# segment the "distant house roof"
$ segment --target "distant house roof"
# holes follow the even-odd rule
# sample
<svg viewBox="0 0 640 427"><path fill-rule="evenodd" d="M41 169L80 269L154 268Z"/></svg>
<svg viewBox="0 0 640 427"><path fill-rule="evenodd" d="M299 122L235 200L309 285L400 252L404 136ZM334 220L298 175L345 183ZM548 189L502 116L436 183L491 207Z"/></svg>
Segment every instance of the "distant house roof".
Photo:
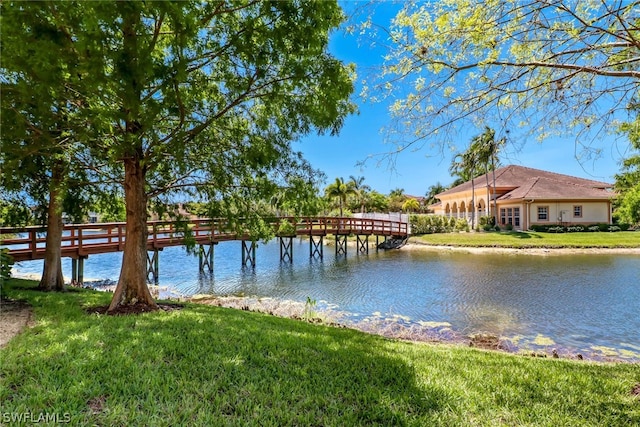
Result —
<svg viewBox="0 0 640 427"><path fill-rule="evenodd" d="M414 199L421 203L423 203L426 198L423 196L416 196L407 194L403 195L408 199Z"/></svg>
<svg viewBox="0 0 640 427"><path fill-rule="evenodd" d="M611 184L537 169L514 165L510 165L495 170L496 188L503 194L497 200L522 199L609 199L612 195L608 190L612 188ZM471 180L437 195L439 197L472 190ZM476 191L487 187L485 174L473 179ZM489 187L493 187L493 173L489 171Z"/></svg>

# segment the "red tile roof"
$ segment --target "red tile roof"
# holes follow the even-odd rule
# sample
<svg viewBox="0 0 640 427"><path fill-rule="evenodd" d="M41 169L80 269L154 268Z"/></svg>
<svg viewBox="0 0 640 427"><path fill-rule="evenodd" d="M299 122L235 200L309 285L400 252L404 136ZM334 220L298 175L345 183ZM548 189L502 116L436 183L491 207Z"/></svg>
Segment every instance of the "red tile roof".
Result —
<svg viewBox="0 0 640 427"><path fill-rule="evenodd" d="M511 165L495 170L496 189L512 190L499 198L499 200L516 199L607 199L612 198L612 193L607 190L612 188L611 184L603 182L575 177L516 165ZM471 180L437 195L437 197L471 190ZM487 188L485 174L474 179L476 191ZM489 171L489 187L493 186L493 174Z"/></svg>
<svg viewBox="0 0 640 427"><path fill-rule="evenodd" d="M582 185L554 180L542 177L529 179L525 184L506 194L498 198L498 200L523 199L553 199L557 200L568 199L602 199L606 200L612 198L612 193L606 189L589 187Z"/></svg>

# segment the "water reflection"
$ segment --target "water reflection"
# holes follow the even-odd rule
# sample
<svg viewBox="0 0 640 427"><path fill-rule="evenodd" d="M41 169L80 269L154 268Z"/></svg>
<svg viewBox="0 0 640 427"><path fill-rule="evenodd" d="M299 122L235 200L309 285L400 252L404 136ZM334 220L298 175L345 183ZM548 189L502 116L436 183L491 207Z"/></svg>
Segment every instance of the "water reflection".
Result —
<svg viewBox="0 0 640 427"><path fill-rule="evenodd" d="M184 295L203 294L260 296L305 302L309 298L338 306L339 310L352 313L355 320L379 313L386 317L398 316L416 322L449 322L454 329L463 333L487 332L517 339L535 341L582 350L594 346L637 352L640 347L640 318L637 314L640 307L640 258L632 255L564 255L538 256L511 254L469 254L450 251L400 251L357 253L354 247L349 248L347 257L336 257L332 247L325 247L323 261L309 259L309 241L297 239L294 243L294 263L280 263L278 242L258 246L256 268L241 268L241 250L238 242L224 242L215 247L214 274L198 273L198 260L177 247L167 248L160 254L160 285L172 287ZM91 256L85 264L85 276L100 279L118 279L121 253ZM26 262L18 266L21 273L41 273L41 262ZM66 259L63 264L66 273L71 269Z"/></svg>

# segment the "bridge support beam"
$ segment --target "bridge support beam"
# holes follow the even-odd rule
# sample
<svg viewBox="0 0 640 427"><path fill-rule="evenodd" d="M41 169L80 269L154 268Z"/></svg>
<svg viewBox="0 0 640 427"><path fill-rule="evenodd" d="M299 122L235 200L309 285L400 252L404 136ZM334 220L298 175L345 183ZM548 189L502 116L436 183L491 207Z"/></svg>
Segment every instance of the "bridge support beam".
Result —
<svg viewBox="0 0 640 427"><path fill-rule="evenodd" d="M148 250L147 253L147 282L149 283L158 284L159 280L159 255L160 249L154 249L151 253L151 257Z"/></svg>
<svg viewBox="0 0 640 427"><path fill-rule="evenodd" d="M89 257L79 257L77 258L72 258L72 277L71 284L75 286L82 286L84 278L84 260Z"/></svg>
<svg viewBox="0 0 640 427"><path fill-rule="evenodd" d="M256 243L253 241L242 240L242 266L245 267L249 265L253 268L255 268L256 262Z"/></svg>
<svg viewBox="0 0 640 427"><path fill-rule="evenodd" d="M347 254L347 239L348 235L342 234L344 235L336 234L336 238L335 251L336 256L342 255L346 256Z"/></svg>
<svg viewBox="0 0 640 427"><path fill-rule="evenodd" d="M283 262L293 263L293 237L279 237L280 257L280 261Z"/></svg>
<svg viewBox="0 0 640 427"><path fill-rule="evenodd" d="M309 235L310 245L310 258L314 259L318 259L322 260L323 258L323 237L322 235L318 236L319 240L316 242L313 235Z"/></svg>
<svg viewBox="0 0 640 427"><path fill-rule="evenodd" d="M200 245L198 254L199 256L199 272L205 272L205 268L209 270L207 271L211 274L214 270L214 248L217 243L211 243L208 245Z"/></svg>
<svg viewBox="0 0 640 427"><path fill-rule="evenodd" d="M382 237L383 237L383 239L382 243L386 242L387 238L386 234L385 236L376 235L376 253L379 249L379 244L380 246L379 238Z"/></svg>
<svg viewBox="0 0 640 427"><path fill-rule="evenodd" d="M369 235L357 235L357 245L358 253L362 253L367 254L369 253L369 246L368 241Z"/></svg>

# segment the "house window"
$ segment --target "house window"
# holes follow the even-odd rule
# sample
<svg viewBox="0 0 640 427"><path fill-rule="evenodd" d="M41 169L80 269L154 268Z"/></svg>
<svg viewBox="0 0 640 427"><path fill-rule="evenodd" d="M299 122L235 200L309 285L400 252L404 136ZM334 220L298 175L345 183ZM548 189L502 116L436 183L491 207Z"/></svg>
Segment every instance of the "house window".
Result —
<svg viewBox="0 0 640 427"><path fill-rule="evenodd" d="M500 225L506 225L508 224L516 227L520 226L520 207L515 207L511 208L500 208Z"/></svg>
<svg viewBox="0 0 640 427"><path fill-rule="evenodd" d="M582 216L582 206L580 205L577 205L573 206L573 216L576 217L581 218Z"/></svg>
<svg viewBox="0 0 640 427"><path fill-rule="evenodd" d="M538 220L541 221L548 221L549 217L548 206L539 206L538 209Z"/></svg>

